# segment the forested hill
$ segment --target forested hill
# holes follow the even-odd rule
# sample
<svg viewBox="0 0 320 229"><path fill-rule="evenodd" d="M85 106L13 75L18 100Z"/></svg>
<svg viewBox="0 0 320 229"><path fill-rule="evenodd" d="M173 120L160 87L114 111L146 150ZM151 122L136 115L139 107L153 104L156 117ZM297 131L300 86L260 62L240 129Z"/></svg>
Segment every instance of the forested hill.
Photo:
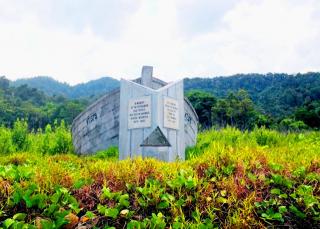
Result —
<svg viewBox="0 0 320 229"><path fill-rule="evenodd" d="M18 119L27 119L29 124L30 129L36 130L39 128L44 128L48 123L53 124L57 121L64 120L69 126L73 119L88 105L88 101L84 99L71 100L60 95L58 96L49 96L39 89L30 87L25 84L17 87L10 86L10 81L4 77L0 77L0 126L4 125L7 126L13 126L13 123Z"/></svg>
<svg viewBox="0 0 320 229"><path fill-rule="evenodd" d="M268 74L264 75L260 74L240 74L228 77L202 78L186 78L184 82L185 91L198 90L202 90L210 93L216 97L221 98L227 96L229 92L235 92L241 89L246 90L257 107L264 113L269 114L275 117L280 117L289 115L297 109L295 108L302 106L304 103L320 99L320 73L308 73L304 74L291 75L285 74Z"/></svg>
<svg viewBox="0 0 320 229"><path fill-rule="evenodd" d="M32 88L37 88L45 93L50 96L57 95L61 95L65 97L74 99L83 98L96 97L110 91L119 86L119 81L110 77L103 77L99 79L90 81L85 83L78 84L74 86L70 86L69 84L59 82L50 77L42 76L36 77L23 79L19 79L15 81L11 81L11 86L17 87L25 84Z"/></svg>
<svg viewBox="0 0 320 229"><path fill-rule="evenodd" d="M216 116L220 115L220 123L228 124L227 119L233 125L236 116L241 118L241 123L249 123L243 117L247 115L252 119L259 116L260 118L252 122L252 126L258 122L265 123L265 121L261 122L261 117L265 116L269 123L278 123L287 118L305 122L309 127L320 128L320 73L307 73L294 75L282 74L242 74L226 77L202 78L185 78L185 93L199 114L201 125L207 127L213 126L212 119L219 120ZM12 125L17 118L27 118L32 124L32 128L44 127L48 123L53 123L55 119L59 120L63 119L70 125L74 117L96 98L119 86L119 81L110 77L106 77L73 86L59 82L49 77L39 77L10 81L4 77L0 77L0 125ZM258 116L252 113L239 114L241 106L247 112L249 100L254 102L249 107L257 112ZM243 93L242 88L248 95L248 99ZM200 93L196 91L205 91Z"/></svg>

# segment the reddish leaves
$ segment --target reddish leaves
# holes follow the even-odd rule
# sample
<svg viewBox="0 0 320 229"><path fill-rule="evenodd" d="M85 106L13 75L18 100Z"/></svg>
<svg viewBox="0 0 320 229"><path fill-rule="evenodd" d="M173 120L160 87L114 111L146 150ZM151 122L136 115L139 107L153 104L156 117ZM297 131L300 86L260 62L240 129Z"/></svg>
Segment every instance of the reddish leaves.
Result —
<svg viewBox="0 0 320 229"><path fill-rule="evenodd" d="M206 175L206 171L208 168L209 167L208 164L204 163L202 163L196 166L196 171L198 175L199 178L204 178Z"/></svg>
<svg viewBox="0 0 320 229"><path fill-rule="evenodd" d="M95 183L93 185L87 186L82 187L81 189L75 190L73 192L74 197L78 200L79 203L81 208L83 208L87 210L91 210L95 209L99 202L99 195L100 197L102 187L99 184Z"/></svg>

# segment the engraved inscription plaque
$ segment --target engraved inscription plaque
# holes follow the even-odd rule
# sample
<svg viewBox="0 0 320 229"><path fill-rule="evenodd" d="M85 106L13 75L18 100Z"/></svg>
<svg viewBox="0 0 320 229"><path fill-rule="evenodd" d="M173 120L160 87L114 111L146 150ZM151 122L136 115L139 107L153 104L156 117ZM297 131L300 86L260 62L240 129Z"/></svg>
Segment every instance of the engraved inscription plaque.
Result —
<svg viewBox="0 0 320 229"><path fill-rule="evenodd" d="M164 107L164 127L174 129L179 129L179 106L178 101L169 97L164 97L163 101Z"/></svg>
<svg viewBox="0 0 320 229"><path fill-rule="evenodd" d="M130 99L128 105L128 129L144 128L152 126L151 125L151 97L149 96L145 96L135 99Z"/></svg>

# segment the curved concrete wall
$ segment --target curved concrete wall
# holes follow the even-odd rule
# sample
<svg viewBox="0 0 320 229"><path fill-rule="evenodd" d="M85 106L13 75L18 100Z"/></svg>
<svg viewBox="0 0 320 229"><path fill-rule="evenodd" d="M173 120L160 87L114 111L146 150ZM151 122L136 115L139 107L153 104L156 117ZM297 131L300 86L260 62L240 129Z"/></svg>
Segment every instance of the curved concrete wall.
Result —
<svg viewBox="0 0 320 229"><path fill-rule="evenodd" d="M104 96L91 105L74 120L72 126L72 137L74 146L77 153L82 154L88 154L97 152L97 151L106 149L111 146L118 146L119 136L119 120L120 98L120 93L119 89L118 89Z"/></svg>

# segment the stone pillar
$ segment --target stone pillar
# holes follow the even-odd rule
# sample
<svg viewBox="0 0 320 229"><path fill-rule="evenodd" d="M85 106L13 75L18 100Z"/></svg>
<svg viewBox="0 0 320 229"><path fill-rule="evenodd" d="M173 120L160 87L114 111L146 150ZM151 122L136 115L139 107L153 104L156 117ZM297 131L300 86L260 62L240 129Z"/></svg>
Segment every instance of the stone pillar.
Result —
<svg viewBox="0 0 320 229"><path fill-rule="evenodd" d="M152 81L153 71L153 67L151 66L143 66L141 76L141 84L148 87L152 88Z"/></svg>

